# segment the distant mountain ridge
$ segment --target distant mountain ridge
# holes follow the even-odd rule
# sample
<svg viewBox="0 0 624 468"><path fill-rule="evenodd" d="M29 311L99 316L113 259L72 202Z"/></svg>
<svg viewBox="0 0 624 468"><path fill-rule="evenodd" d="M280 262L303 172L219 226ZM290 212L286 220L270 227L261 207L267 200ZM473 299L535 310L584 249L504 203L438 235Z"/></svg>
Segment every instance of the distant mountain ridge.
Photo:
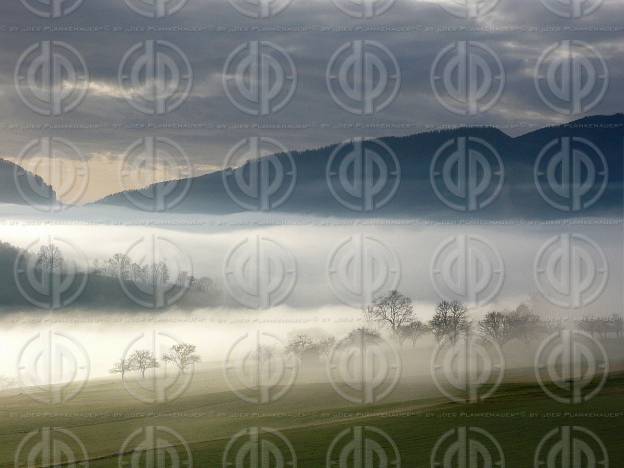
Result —
<svg viewBox="0 0 624 468"><path fill-rule="evenodd" d="M28 205L35 203L42 205L55 205L57 201L56 191L39 176L32 173L20 166L5 159L0 159L0 203L5 203L21 205Z"/></svg>
<svg viewBox="0 0 624 468"><path fill-rule="evenodd" d="M621 216L623 195L624 113L610 116L588 117L566 124L543 128L514 138L495 128L489 127L462 128L424 133L403 137L387 137L362 142L370 157L361 163L351 156L359 143L348 143L334 155L340 144L311 150L277 154L267 158L264 169L269 180L276 175L275 164L286 169L293 162L297 175L296 182L289 193L275 192L274 198L283 198L283 203L272 208L270 212L354 217L478 217L496 219L610 215ZM249 211L244 195L227 188L223 180L238 181L249 194L256 189L252 182L259 165L247 163L237 168L220 171L180 181L190 186L178 205L165 211L184 213L226 214ZM94 204L137 208L129 200L150 192L167 193L171 190L171 182L162 182L144 189L111 195ZM359 184L355 173L369 174L370 202L366 210L366 185ZM400 174L395 173L391 156L376 157L374 153L387 153L387 149L396 156ZM545 193L536 177L548 178L553 193ZM535 162L543 151L544 169L536 172ZM564 151L575 156L566 163L557 154ZM504 170L497 168L496 156L491 153L498 154ZM501 185L494 180L502 175L504 180ZM431 166L435 157L440 167ZM354 194L354 205L347 199ZM575 187L565 186L568 179ZM558 160L549 165L549 157Z"/></svg>

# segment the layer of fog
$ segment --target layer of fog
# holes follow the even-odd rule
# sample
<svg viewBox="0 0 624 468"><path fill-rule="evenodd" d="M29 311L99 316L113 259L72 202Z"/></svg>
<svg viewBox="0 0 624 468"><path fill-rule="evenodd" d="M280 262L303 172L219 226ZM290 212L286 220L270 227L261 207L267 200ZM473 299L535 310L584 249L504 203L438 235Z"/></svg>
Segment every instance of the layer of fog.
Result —
<svg viewBox="0 0 624 468"><path fill-rule="evenodd" d="M536 255L547 240L562 233L576 233L589 237L602 249L608 261L608 279L604 291L591 306L569 311L539 301L538 314L546 319L581 318L585 315L610 315L622 311L622 246L621 225L608 220L603 223L584 223L435 224L414 220L377 220L371 223L281 215L277 218L265 215L191 216L168 217L166 222L151 224L142 222L148 218L119 208L75 209L53 217L24 212L22 208L3 206L0 240L24 248L41 239L61 238L74 244L86 253L90 261L106 259L116 253L124 253L137 240L154 235L169 239L191 258L195 275L211 277L223 290L226 306L185 312L173 310L162 312L96 314L92 311L54 312L5 312L0 320L0 350L5 358L0 365L0 374L13 375L19 356L28 340L51 329L67 333L80 342L88 352L93 376L104 376L132 341L141 336L149 337L161 332L170 334L178 340L195 344L203 362L220 362L233 343L244 334L267 331L285 341L296 329L321 329L339 338L362 324L360 310L343 304L328 283L328 262L337 246L351 236L365 234L381 241L394 251L400 264L399 290L413 299L417 318L427 322L440 298L432 283L431 265L434 254L441 243L449 237L466 234L481 237L498 250L504 262L504 281L499 293L485 305L468 304L470 317L475 321L488 311L514 308L522 302L534 302L540 296L535 284L534 263ZM296 260L296 285L284 303L267 311L250 310L236 303L223 286L224 263L231 249L245 239L257 235L275 240L292 252Z"/></svg>

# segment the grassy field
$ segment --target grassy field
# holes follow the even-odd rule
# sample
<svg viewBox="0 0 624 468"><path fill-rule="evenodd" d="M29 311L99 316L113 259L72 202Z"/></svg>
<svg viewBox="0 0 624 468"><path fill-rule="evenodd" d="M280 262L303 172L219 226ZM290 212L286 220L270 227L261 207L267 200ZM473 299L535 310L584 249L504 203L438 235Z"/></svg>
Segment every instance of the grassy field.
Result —
<svg viewBox="0 0 624 468"><path fill-rule="evenodd" d="M145 437L142 428L153 426L171 429L187 442L195 467L222 467L225 450L231 437L247 427L277 428L288 441L296 454L298 467L314 468L326 466L328 449L338 435L355 427L378 428L395 442L403 467L430 467L432 450L442 436L455 428L468 427L485 429L497 440L505 457L506 467L515 468L533 467L534 452L546 434L560 426L582 426L595 433L607 449L611 468L624 467L624 373L614 372L600 393L589 402L574 406L553 402L538 385L522 379L523 373L519 371L500 387L491 398L476 404L449 403L430 383L413 377L405 378L383 404L360 406L346 402L326 383L299 383L280 401L262 406L245 403L225 387L222 372L206 370L196 373L192 385L182 397L172 402L155 405L139 403L126 392L119 380L94 380L73 400L58 407L36 403L27 395L13 390L0 395L0 467L15 466L15 454L22 440L33 431L49 426L67 428L81 440L88 454L89 466L97 468L125 466L140 467L184 467L185 449L170 433L159 433L160 446L174 445L166 450L181 457L179 466L171 462L157 464L163 451L142 453L139 464L131 459L133 448L150 449L154 445L139 445ZM228 458L231 467L265 468L258 460L239 465ZM42 466L35 456L31 462L22 454L19 466ZM604 466L588 464L574 465L562 461L551 468ZM362 468L369 466L351 459L350 464L331 466ZM124 447L124 443L135 430L139 436ZM281 440L274 439L276 447L286 450ZM266 468L280 467L275 461L269 461ZM27 453L31 446L27 444L22 453ZM456 463L439 467L459 467Z"/></svg>

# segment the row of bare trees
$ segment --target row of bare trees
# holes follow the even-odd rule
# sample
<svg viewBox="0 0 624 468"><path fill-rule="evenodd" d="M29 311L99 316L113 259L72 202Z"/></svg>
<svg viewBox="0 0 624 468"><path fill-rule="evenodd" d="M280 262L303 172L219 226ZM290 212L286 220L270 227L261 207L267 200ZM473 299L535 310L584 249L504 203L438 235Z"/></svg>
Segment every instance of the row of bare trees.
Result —
<svg viewBox="0 0 624 468"><path fill-rule="evenodd" d="M133 351L128 357L119 359L109 371L113 374L120 374L124 379L126 372L138 371L143 379L148 370L160 367L160 363L152 351L143 349ZM170 351L162 355L162 361L173 364L183 373L191 366L200 361L200 357L196 352L196 346L188 343L182 343L171 346Z"/></svg>
<svg viewBox="0 0 624 468"><path fill-rule="evenodd" d="M160 287L171 284L206 293L211 292L214 288L214 283L209 277L196 277L186 271L179 271L177 277L172 278L168 265L163 261L142 265L133 262L131 258L126 254L116 253L111 257L103 261L95 260L93 267L93 273L98 275L118 278L148 285Z"/></svg>
<svg viewBox="0 0 624 468"><path fill-rule="evenodd" d="M422 336L431 333L438 342L447 339L454 343L459 337L468 333L475 332L496 342L501 346L512 340L528 343L544 335L563 328L562 321L543 320L524 303L513 310L491 311L475 324L470 320L467 307L462 303L455 301L443 301L437 304L432 319L426 324L416 318L412 302L410 298L394 290L376 300L365 312L366 319L388 330L401 346L408 340L413 344ZM613 315L609 317L586 317L576 323L577 328L604 339L610 336L620 338L624 337L624 320L622 316Z"/></svg>

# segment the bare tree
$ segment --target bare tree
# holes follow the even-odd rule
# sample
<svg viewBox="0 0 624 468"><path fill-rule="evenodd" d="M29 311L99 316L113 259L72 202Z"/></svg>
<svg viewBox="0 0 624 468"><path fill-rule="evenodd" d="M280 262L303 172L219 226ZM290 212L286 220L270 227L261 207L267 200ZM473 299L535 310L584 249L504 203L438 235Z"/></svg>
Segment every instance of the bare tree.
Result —
<svg viewBox="0 0 624 468"><path fill-rule="evenodd" d="M478 324L481 335L490 338L500 345L503 345L513 338L513 332L512 323L509 317L509 314L505 312L493 311L486 314L486 315Z"/></svg>
<svg viewBox="0 0 624 468"><path fill-rule="evenodd" d="M108 371L112 374L121 374L122 380L125 376L125 373L131 370L132 370L130 365L129 360L128 360L121 358L113 364L113 367Z"/></svg>
<svg viewBox="0 0 624 468"><path fill-rule="evenodd" d="M617 338L620 338L624 336L624 317L615 314L611 316L610 321L612 325L612 328Z"/></svg>
<svg viewBox="0 0 624 468"><path fill-rule="evenodd" d="M513 311L508 314L508 318L512 331L513 337L528 343L535 339L544 329L544 325L539 316L532 312L528 306L522 304Z"/></svg>
<svg viewBox="0 0 624 468"><path fill-rule="evenodd" d="M149 369L157 368L159 365L155 357L151 351L147 350L135 350L128 359L129 364L131 369L140 371L143 379L145 376L145 372Z"/></svg>
<svg viewBox="0 0 624 468"><path fill-rule="evenodd" d="M417 341L421 337L428 333L430 330L428 326L422 322L418 320L414 320L406 325L403 325L398 328L397 336L401 347L404 342L408 340L412 342L412 347L415 347Z"/></svg>
<svg viewBox="0 0 624 468"><path fill-rule="evenodd" d="M380 333L375 330L368 328L364 327L360 327L351 331L345 339L341 343L345 344L358 345L365 343L371 344L380 342L382 339Z"/></svg>
<svg viewBox="0 0 624 468"><path fill-rule="evenodd" d="M407 325L414 320L414 312L412 302L410 298L402 294L396 290L392 290L386 295L379 298L374 301L373 305L367 307L366 313L369 320L377 322L384 326L389 327L396 336L400 327Z"/></svg>
<svg viewBox="0 0 624 468"><path fill-rule="evenodd" d="M335 337L331 336L320 340L317 344L319 356L323 358L327 358L335 345L336 341Z"/></svg>
<svg viewBox="0 0 624 468"><path fill-rule="evenodd" d="M39 267L43 273L49 274L56 273L61 273L63 270L64 259L62 253L58 247L52 244L40 247L37 258Z"/></svg>
<svg viewBox="0 0 624 468"><path fill-rule="evenodd" d="M442 301L436 307L435 313L429 324L432 331L437 340L440 341L447 336L454 344L460 334L468 332L472 326L467 316L467 310L465 306L457 301Z"/></svg>
<svg viewBox="0 0 624 468"><path fill-rule="evenodd" d="M181 343L171 346L170 352L163 355L163 361L173 363L179 369L181 373L185 373L185 370L190 366L200 361L200 356L196 354L196 346L188 343Z"/></svg>

